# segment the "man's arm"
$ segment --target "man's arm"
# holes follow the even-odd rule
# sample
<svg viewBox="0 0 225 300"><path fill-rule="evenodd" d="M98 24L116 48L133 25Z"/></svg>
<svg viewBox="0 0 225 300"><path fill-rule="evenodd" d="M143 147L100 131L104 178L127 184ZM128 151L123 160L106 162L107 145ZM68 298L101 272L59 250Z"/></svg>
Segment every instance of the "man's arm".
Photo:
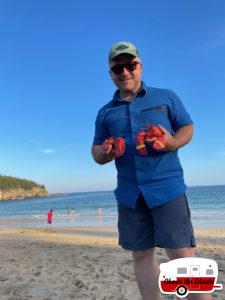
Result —
<svg viewBox="0 0 225 300"><path fill-rule="evenodd" d="M160 125L159 126L164 133L165 143L165 147L164 151L172 151L180 148L186 144L190 141L193 135L193 125L189 125L182 127L178 130L176 132L174 135L175 136L171 135L169 131Z"/></svg>
<svg viewBox="0 0 225 300"><path fill-rule="evenodd" d="M114 159L115 159L115 151L113 149L108 153L105 152L102 145L92 145L92 150L91 148L92 155L94 159L96 162L97 163L102 165L103 164L110 162Z"/></svg>

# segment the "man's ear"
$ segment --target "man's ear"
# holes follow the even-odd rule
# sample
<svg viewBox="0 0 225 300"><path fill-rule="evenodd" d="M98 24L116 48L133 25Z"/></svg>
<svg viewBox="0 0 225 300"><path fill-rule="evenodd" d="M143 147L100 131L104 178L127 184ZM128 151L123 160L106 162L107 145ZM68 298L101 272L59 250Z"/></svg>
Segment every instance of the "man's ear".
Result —
<svg viewBox="0 0 225 300"><path fill-rule="evenodd" d="M141 71L141 75L143 72L143 66L144 65L140 64Z"/></svg>

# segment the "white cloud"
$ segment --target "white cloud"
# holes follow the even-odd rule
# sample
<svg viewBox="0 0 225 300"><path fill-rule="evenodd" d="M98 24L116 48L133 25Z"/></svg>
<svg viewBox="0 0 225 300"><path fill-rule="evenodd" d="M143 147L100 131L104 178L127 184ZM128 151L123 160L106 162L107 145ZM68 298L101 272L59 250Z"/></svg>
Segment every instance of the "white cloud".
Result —
<svg viewBox="0 0 225 300"><path fill-rule="evenodd" d="M55 150L53 149L45 149L41 151L43 154L51 154L55 152Z"/></svg>

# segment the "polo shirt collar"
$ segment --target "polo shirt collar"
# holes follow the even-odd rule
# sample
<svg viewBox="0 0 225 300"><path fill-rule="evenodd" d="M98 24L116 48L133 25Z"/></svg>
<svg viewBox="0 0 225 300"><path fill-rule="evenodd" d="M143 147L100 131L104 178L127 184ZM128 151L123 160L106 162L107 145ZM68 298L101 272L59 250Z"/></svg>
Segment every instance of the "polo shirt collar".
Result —
<svg viewBox="0 0 225 300"><path fill-rule="evenodd" d="M142 80L141 85L141 86L137 94L137 96L141 97L145 96L145 95L147 92L147 88L144 82ZM119 95L119 89L117 89L113 96L113 101L120 101L122 100Z"/></svg>

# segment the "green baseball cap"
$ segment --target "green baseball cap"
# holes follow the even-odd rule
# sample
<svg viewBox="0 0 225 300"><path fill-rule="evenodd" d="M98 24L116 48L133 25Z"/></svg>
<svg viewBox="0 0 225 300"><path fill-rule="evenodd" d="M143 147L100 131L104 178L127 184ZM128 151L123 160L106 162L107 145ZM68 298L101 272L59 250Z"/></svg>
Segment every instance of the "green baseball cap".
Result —
<svg viewBox="0 0 225 300"><path fill-rule="evenodd" d="M115 44L111 47L109 54L109 62L110 62L117 56L121 54L130 54L136 57L139 57L139 53L137 49L134 44L133 44L129 42L123 41Z"/></svg>

